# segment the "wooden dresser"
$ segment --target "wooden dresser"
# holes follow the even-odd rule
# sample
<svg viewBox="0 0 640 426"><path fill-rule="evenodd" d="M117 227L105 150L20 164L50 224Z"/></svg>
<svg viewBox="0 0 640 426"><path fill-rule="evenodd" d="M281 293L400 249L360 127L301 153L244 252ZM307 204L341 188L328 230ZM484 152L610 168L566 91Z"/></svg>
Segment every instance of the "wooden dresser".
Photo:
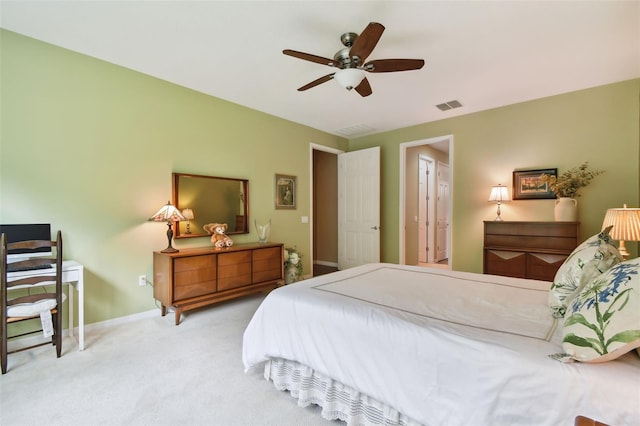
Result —
<svg viewBox="0 0 640 426"><path fill-rule="evenodd" d="M579 222L535 222L513 221L484 221L484 232L483 269L485 274L499 275L548 281L553 281L555 274L564 261L578 245L579 231Z"/></svg>
<svg viewBox="0 0 640 426"><path fill-rule="evenodd" d="M239 244L227 249L202 248L182 249L176 253L154 252L153 258L154 276L154 297L162 303L161 314L166 316L166 309L169 305L174 308L176 326L180 321L181 313L188 310L247 295L271 290L279 285L283 280L283 244L269 243L267 244Z"/></svg>

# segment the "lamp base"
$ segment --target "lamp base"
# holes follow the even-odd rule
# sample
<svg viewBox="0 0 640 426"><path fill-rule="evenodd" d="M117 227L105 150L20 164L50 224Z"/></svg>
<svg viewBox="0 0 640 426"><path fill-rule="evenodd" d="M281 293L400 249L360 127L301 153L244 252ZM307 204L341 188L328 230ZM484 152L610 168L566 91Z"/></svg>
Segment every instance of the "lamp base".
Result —
<svg viewBox="0 0 640 426"><path fill-rule="evenodd" d="M494 221L503 221L503 219L501 217L501 213L500 204L502 203L498 202L497 207L497 216Z"/></svg>
<svg viewBox="0 0 640 426"><path fill-rule="evenodd" d="M176 253L180 251L172 246L173 231L172 228L172 223L169 219L169 221L167 221L168 229L166 233L168 240L168 247L165 249L160 252L162 253Z"/></svg>
<svg viewBox="0 0 640 426"><path fill-rule="evenodd" d="M623 259L623 260L627 260L630 254L626 248L625 243L623 240L619 240L619 245L618 250Z"/></svg>

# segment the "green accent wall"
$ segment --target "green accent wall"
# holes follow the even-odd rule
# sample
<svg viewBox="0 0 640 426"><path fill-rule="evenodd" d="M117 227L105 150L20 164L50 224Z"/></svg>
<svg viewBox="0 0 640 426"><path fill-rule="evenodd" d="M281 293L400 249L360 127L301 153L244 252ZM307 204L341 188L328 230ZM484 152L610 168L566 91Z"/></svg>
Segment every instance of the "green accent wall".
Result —
<svg viewBox="0 0 640 426"><path fill-rule="evenodd" d="M454 269L481 272L482 221L495 218L495 205L487 202L491 186L498 183L510 186L513 169L557 167L560 172L586 161L607 172L596 178L579 199L583 238L598 231L606 208L623 205L639 206L639 109L640 79L622 82L350 140L345 139L213 97L115 65L6 31L0 30L0 223L48 222L64 233L66 258L85 264L86 323L92 323L155 309L151 287L138 287L136 278L143 273L152 279L152 251L166 248L166 226L146 220L171 197L171 172L178 172L250 179L250 234L232 237L236 243L258 241L252 221L272 222L271 240L298 247L303 255L305 274L311 271L309 224L301 223L300 216L310 216L310 142L346 151L380 145L382 170L382 261L398 262L399 144L453 134L452 191L452 261ZM553 200L511 202L503 205L502 214L507 220L553 220ZM274 210L274 173L298 176L298 209ZM210 244L206 238L175 240L177 249ZM628 244L635 256L636 244Z"/></svg>
<svg viewBox="0 0 640 426"><path fill-rule="evenodd" d="M625 203L630 207L639 207L640 157L639 118L640 78L456 117L350 140L349 149L356 150L380 145L382 154L382 246L382 259L387 262L398 262L399 220L399 144L453 134L451 173L452 177L451 253L453 269L474 272L482 272L483 221L495 219L496 205L487 202L491 187L499 183L511 188L512 172L516 169L558 168L559 174L588 160L590 167L606 171L579 192L579 219L582 239L599 232L607 208L620 207ZM504 220L553 220L554 200L519 200L503 204L501 209ZM628 243L632 256L637 256L637 243Z"/></svg>
<svg viewBox="0 0 640 426"><path fill-rule="evenodd" d="M63 230L65 258L77 260L85 266L86 322L91 323L146 311L155 307L151 286L138 287L137 276L144 274L152 280L152 252L167 247L166 225L146 220L171 198L171 172L178 172L249 179L250 234L233 236L234 243L257 242L253 219L263 223L272 220L270 240L302 249L305 273L310 273L310 224L301 222L301 216L310 216L310 142L346 151L348 140L200 93L115 65L3 30L0 34L0 126L0 223L52 223L52 230ZM274 173L298 176L298 206L297 210L274 210ZM205 237L173 241L176 248L211 244Z"/></svg>

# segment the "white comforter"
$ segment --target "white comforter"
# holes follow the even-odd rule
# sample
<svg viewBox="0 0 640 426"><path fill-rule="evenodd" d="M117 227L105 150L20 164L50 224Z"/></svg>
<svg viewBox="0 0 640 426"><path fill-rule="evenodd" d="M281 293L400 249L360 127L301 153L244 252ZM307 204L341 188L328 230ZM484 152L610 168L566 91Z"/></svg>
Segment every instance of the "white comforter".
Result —
<svg viewBox="0 0 640 426"><path fill-rule="evenodd" d="M546 306L549 283L544 282L387 264L371 264L300 282L273 291L259 307L244 334L243 359L246 368L251 368L271 358L282 358L297 361L382 402L424 425L572 425L575 415L585 415L613 425L640 425L640 360L635 352L609 363L597 364L563 363L550 359L548 355L562 351L556 325Z"/></svg>

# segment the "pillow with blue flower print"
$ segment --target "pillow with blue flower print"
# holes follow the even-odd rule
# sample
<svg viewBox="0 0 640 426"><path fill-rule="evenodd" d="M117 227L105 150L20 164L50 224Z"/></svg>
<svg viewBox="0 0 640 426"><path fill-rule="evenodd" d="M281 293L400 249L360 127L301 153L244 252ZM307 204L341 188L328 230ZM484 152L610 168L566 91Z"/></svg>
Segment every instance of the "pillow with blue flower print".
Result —
<svg viewBox="0 0 640 426"><path fill-rule="evenodd" d="M563 341L562 346L567 360L587 362L603 362L615 359L628 352L640 347L640 257L617 264L599 276L591 280L573 301L568 309L563 328Z"/></svg>
<svg viewBox="0 0 640 426"><path fill-rule="evenodd" d="M564 318L567 307L590 280L622 261L622 258L609 235L612 227L608 227L600 233L589 238L576 248L559 268L554 278L548 297L548 304L553 316L557 318Z"/></svg>

